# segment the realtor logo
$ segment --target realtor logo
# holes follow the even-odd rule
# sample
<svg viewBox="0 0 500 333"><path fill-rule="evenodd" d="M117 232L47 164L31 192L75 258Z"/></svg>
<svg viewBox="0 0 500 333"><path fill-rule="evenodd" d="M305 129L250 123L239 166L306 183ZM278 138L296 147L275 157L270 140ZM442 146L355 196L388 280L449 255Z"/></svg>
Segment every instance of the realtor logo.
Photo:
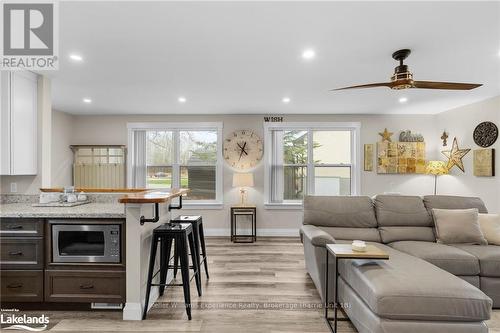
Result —
<svg viewBox="0 0 500 333"><path fill-rule="evenodd" d="M57 2L42 2L25 3L17 2L3 3L1 16L3 21L2 28L2 51L0 65L0 69L11 70L21 69L28 70L52 70L57 69L57 60L58 42L56 33L58 28L57 15Z"/></svg>

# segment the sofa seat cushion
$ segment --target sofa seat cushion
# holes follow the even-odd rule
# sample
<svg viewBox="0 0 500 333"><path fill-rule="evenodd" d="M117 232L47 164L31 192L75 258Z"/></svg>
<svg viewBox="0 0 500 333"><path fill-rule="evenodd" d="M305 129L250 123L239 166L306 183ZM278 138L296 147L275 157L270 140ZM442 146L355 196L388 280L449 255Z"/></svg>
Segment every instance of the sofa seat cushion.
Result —
<svg viewBox="0 0 500 333"><path fill-rule="evenodd" d="M461 250L473 255L478 258L479 262L480 270L480 275L488 277L500 277L500 246L492 245L474 245L458 244L453 246Z"/></svg>
<svg viewBox="0 0 500 333"><path fill-rule="evenodd" d="M339 272L341 276L375 314L382 318L393 319L444 321L479 321L489 319L492 302L483 292L461 279L425 261L381 244L374 244L389 253L390 260L339 260Z"/></svg>
<svg viewBox="0 0 500 333"><path fill-rule="evenodd" d="M455 275L479 275L480 270L479 265L479 260L473 255L456 247L432 242L410 241L402 241L391 243L390 246L398 250L427 261L448 272Z"/></svg>

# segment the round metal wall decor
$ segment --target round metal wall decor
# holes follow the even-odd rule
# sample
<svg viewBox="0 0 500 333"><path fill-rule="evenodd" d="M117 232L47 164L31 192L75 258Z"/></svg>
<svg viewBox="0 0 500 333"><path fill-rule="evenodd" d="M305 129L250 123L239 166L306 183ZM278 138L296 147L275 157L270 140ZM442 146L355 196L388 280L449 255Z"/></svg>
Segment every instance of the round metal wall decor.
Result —
<svg viewBox="0 0 500 333"><path fill-rule="evenodd" d="M499 133L498 128L493 122L485 121L476 126L473 135L474 142L479 146L486 148L492 145L496 142Z"/></svg>

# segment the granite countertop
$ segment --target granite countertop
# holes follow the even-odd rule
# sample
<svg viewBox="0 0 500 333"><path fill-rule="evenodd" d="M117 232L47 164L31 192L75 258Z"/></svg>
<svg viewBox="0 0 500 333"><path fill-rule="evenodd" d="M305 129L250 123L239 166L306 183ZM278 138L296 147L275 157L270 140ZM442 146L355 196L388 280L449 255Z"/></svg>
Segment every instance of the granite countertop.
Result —
<svg viewBox="0 0 500 333"><path fill-rule="evenodd" d="M8 203L4 204L0 204L0 217L6 218L11 217L40 218L125 218L125 208L123 204L115 203L93 203L72 207L33 207L31 203Z"/></svg>

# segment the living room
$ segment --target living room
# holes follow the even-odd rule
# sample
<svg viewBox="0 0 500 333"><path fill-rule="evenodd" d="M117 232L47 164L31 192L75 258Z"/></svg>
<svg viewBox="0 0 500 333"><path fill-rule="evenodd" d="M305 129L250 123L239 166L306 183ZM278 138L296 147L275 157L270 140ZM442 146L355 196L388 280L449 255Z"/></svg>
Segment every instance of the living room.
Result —
<svg viewBox="0 0 500 333"><path fill-rule="evenodd" d="M319 331L369 332L500 332L500 178L495 175L500 117L500 2L452 2L234 1L216 2L134 1L43 1L52 7L31 8L22 2L2 2L4 22L1 74L1 227L2 318L48 318L47 323L2 321L2 329L15 324L56 331L232 331L238 329L250 332ZM16 14L34 11L23 39L49 45L52 53L23 53L6 47L16 39ZM372 300L384 297L386 273L394 271L406 303L380 304ZM349 246L362 248L334 266L341 255L328 245ZM88 254L96 249L88 230L113 235L100 240L103 254ZM37 30L37 14L50 23L50 43L44 30ZM193 224L180 231L172 227L180 216ZM460 306L439 301L445 298L466 299ZM429 275L409 274L413 266ZM90 248L75 255L84 240ZM356 276L369 283L358 286ZM417 309L405 308L405 304L417 304ZM368 257L376 249L381 257ZM452 219L456 229L445 223Z"/></svg>

